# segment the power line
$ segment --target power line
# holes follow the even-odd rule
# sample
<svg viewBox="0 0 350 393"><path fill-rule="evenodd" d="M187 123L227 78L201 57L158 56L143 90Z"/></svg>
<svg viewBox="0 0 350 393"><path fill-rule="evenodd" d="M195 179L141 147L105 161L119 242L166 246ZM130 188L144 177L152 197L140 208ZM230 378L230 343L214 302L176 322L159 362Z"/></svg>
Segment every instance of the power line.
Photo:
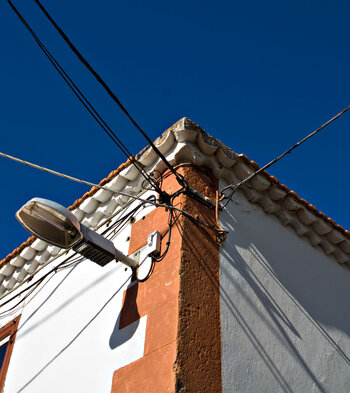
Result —
<svg viewBox="0 0 350 393"><path fill-rule="evenodd" d="M119 147L126 157L130 159L140 172L142 173L143 169L139 167L137 162L133 156L127 148L106 123L101 117L92 105L60 65L54 57L41 41L23 17L10 0L8 0L9 4L20 20L29 31L40 48L48 58L58 72L77 97L106 133L110 136L114 143ZM148 181L150 177L143 174L143 175Z"/></svg>
<svg viewBox="0 0 350 393"><path fill-rule="evenodd" d="M166 247L162 254L154 259L153 264L162 260L169 250L171 234L171 228L174 223L173 216L173 211L177 211L195 223L206 227L216 232L221 230L208 224L179 208L173 206L174 199L181 194L186 192L183 190L179 190L171 196L170 205L157 204L149 199L145 200L140 198L134 198L142 201L142 203L137 206L123 216L119 218L110 226L103 231L101 235L107 234L106 238L109 238L108 232L113 232L111 239L117 235L116 230L119 232L125 225L137 212L140 208L146 204L153 204L158 207L164 207L169 209L168 231L168 239L166 243ZM15 308L28 298L39 286L51 273L56 273L61 270L68 268L82 261L84 257L77 257L76 253L74 253L49 271L42 277L17 294L0 305L0 308L7 304L23 293L31 289L32 290L23 297L20 301L9 309L2 313L0 311L0 319L11 314L16 312ZM47 265L44 265L36 272L16 287L12 289L8 295L30 280L37 273ZM8 158L40 168L39 166L12 157L0 152L1 156ZM65 250L64 253L59 254L55 259L61 256L69 250ZM97 187L105 189L103 186L95 185ZM101 225L94 229L96 230L102 226ZM0 298L1 301L6 295ZM72 261L70 260L74 257L76 258ZM152 271L151 270L147 278L148 278ZM55 172L50 170L46 171ZM106 190L114 192L108 189ZM125 193L120 194L125 195Z"/></svg>
<svg viewBox="0 0 350 393"><path fill-rule="evenodd" d="M45 280L48 276L49 280L43 285L45 286L54 276L49 277L53 273L55 274L58 272L76 265L84 260L84 257L78 255L75 251L74 253L66 258L56 266L51 269L37 280L1 304L0 309L4 306L24 293L26 293L22 299L5 311L0 312L0 319L7 317L17 312L21 306L21 305ZM121 217L116 220L113 224L100 233L102 236L106 235L106 238L112 240L116 235L115 230L118 229L118 233L125 225L137 212L140 208L146 204L143 202ZM155 262L161 261L167 253L170 245L171 229L173 223L173 210L169 208L168 233L168 239L165 250L160 257L154 258L152 263L152 267L153 268ZM35 272L18 286L12 289L8 295L19 288L19 286L29 282L38 272ZM143 282L147 280L151 274L153 270L151 269L148 275L143 279L138 281ZM172 202L181 192L180 190L172 196ZM42 286L39 290L29 301L31 301L43 288ZM110 237L111 233L113 237ZM62 257L62 254L58 255Z"/></svg>
<svg viewBox="0 0 350 393"><path fill-rule="evenodd" d="M323 124L318 128L305 137L290 148L280 155L258 170L240 182L236 184L231 184L225 187L221 191L221 200L228 198L227 202L223 205L222 204L221 208L227 207L226 206L230 201L233 195L237 190L238 188L242 186L262 172L280 160L285 156L291 152L307 140L319 132L346 112L350 109L350 105L344 109L336 115ZM229 189L232 190L228 197L225 196L224 192Z"/></svg>
<svg viewBox="0 0 350 393"><path fill-rule="evenodd" d="M61 173L62 172L55 171L50 169L30 162L13 156L7 154L0 151L0 156L40 170L66 179L83 184L101 189L111 192L115 194L128 197L133 199L138 200L152 204L156 206L160 205L153 201L148 200L120 191L115 191L101 185L87 181L79 179L75 177Z"/></svg>
<svg viewBox="0 0 350 393"><path fill-rule="evenodd" d="M17 16L33 37L35 41L57 71L79 100L92 116L104 131L124 154L128 158L130 159L137 169L150 184L152 184L155 189L158 193L161 193L161 189L153 179L148 175L123 143L102 118L93 106L69 76L60 65L49 50L45 46L41 41L36 34L23 17L10 0L7 0L10 6Z"/></svg>
<svg viewBox="0 0 350 393"><path fill-rule="evenodd" d="M5 311L0 312L0 319L8 316L18 311L19 307L40 285L45 279L53 273L55 274L58 272L76 265L84 260L84 257L78 255L75 251L73 254L67 257L61 262L50 270L37 280L22 290L12 297L8 299L0 305L0 310L4 306L24 293L27 292L23 298L19 300L16 304ZM106 238L109 238L110 233L115 231L116 228L120 229L121 228L135 215L140 208L147 203L143 202L121 217L116 220L113 224L100 233L102 236L106 235ZM7 295L0 299L0 301L11 293L16 290L22 285L29 282L39 271L47 265L44 266L10 291ZM43 289L41 287L38 292L34 294L30 301ZM44 287L47 283L53 277L52 275L44 285ZM58 257L62 256L64 254L60 254Z"/></svg>
<svg viewBox="0 0 350 393"><path fill-rule="evenodd" d="M68 257L54 268L50 270L50 271L46 273L36 281L31 284L26 288L25 288L21 291L11 298L2 303L0 307L2 308L5 305L9 303L17 297L23 293L29 290L34 287L35 290L45 279L47 277L56 270L62 265L66 263L73 258L77 254L72 254L72 255ZM20 300L16 305L7 310L8 311L12 310L12 308L16 307L27 298L25 297L25 298ZM27 279L25 282L29 281Z"/></svg>
<svg viewBox="0 0 350 393"><path fill-rule="evenodd" d="M64 40L68 45L73 52L78 58L92 74L95 78L103 87L112 99L119 107L132 123L136 128L144 137L156 153L162 160L166 165L171 172L175 175L177 180L181 186L187 187L187 184L184 178L176 172L176 171L166 158L154 144L152 141L133 118L117 97L112 91L107 84L82 55L63 31L57 24L44 7L39 0L35 0L35 1L44 14L56 29Z"/></svg>
<svg viewBox="0 0 350 393"><path fill-rule="evenodd" d="M113 193L117 195L125 196L134 200L138 200L142 202L148 203L157 207L162 207L180 212L181 214L190 219L195 223L199 224L208 228L216 232L220 232L220 229L206 223L200 219L195 217L183 210L174 206L168 205L170 204L158 203L150 199L146 199L120 191L114 191L104 186L77 178L69 175L64 174L60 172L56 171L50 169L13 156L0 152L0 156L20 163L34 168L72 181L87 185L108 191ZM184 193L187 191L180 190Z"/></svg>
<svg viewBox="0 0 350 393"><path fill-rule="evenodd" d="M4 317L9 312L10 312L27 299L33 291L37 289L42 282L49 276L53 273L63 270L79 263L84 260L84 257L78 255L75 251L73 254L67 257L61 262L50 270L37 280L25 288L9 299L8 299L0 305L0 309L4 306L9 303L20 295L30 290L20 301L4 312L0 312L0 318ZM145 201L137 206L129 212L115 221L112 225L105 229L101 234L102 236L114 230L116 226L128 221L140 208L146 204ZM22 285L31 280L38 271L29 277L19 285L11 290L11 291L7 296L13 291L18 289L20 285ZM62 257L62 254L58 255ZM46 265L41 268L43 268L48 265ZM106 237L108 238L108 234ZM53 277L52 275L50 279Z"/></svg>

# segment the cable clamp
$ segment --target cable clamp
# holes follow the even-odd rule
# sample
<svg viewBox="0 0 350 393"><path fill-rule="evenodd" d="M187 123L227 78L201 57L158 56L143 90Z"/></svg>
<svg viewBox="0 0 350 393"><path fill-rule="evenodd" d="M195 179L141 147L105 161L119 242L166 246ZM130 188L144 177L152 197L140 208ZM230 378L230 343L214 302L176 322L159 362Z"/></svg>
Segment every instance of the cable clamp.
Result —
<svg viewBox="0 0 350 393"><path fill-rule="evenodd" d="M192 197L211 209L215 209L215 205L213 201L208 197L202 194L196 190L188 186L184 192L184 193L189 196Z"/></svg>
<svg viewBox="0 0 350 393"><path fill-rule="evenodd" d="M219 216L220 200L222 200L222 195L219 195L219 191L217 190L216 189L215 209L215 215L217 230L216 240L219 245L220 243L220 245L226 240L228 231L222 228L219 220Z"/></svg>

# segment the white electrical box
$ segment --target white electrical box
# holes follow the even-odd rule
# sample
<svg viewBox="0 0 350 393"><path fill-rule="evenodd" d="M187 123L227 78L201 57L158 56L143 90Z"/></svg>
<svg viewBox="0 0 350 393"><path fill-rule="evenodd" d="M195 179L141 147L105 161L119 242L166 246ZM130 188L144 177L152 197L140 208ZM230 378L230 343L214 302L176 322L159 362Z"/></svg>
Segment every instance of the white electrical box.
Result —
<svg viewBox="0 0 350 393"><path fill-rule="evenodd" d="M147 242L148 250L147 249L148 254L158 255L160 253L161 241L161 235L159 231L155 231L149 235L148 236Z"/></svg>

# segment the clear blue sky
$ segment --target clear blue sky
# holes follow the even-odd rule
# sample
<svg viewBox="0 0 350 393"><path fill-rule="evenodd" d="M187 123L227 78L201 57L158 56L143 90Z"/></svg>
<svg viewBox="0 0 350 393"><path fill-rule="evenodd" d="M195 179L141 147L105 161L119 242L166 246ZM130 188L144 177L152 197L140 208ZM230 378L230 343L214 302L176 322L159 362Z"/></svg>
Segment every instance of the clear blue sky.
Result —
<svg viewBox="0 0 350 393"><path fill-rule="evenodd" d="M43 1L44 5L89 61L103 77L153 140L181 117L187 116L237 152L245 154L262 166L350 103L349 86L350 54L348 41L350 34L349 16L350 6L347 1L299 1L289 2L180 0L174 1L157 0L125 2L117 1L65 0ZM59 77L5 1L0 1L1 60L0 65L1 151L96 183L126 159L101 130ZM341 225L350 228L348 167L349 169L350 112L270 169L270 173ZM14 218L15 211L31 197L40 196L68 205L83 194L88 188L0 158L2 217L0 259L29 237ZM134 154L147 144L102 89L77 60L32 0L13 0L32 27Z"/></svg>

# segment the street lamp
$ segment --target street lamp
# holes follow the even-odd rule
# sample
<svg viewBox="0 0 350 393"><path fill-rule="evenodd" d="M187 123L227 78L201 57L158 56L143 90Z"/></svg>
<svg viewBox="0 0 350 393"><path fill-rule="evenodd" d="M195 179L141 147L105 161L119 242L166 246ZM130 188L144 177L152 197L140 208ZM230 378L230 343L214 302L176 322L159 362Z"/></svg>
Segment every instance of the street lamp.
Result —
<svg viewBox="0 0 350 393"><path fill-rule="evenodd" d="M72 248L77 252L101 266L105 265L114 259L123 263L135 270L138 266L138 262L127 256L115 248L113 242L107 239L80 223L73 213L58 203L46 199L38 198L33 198L17 211L16 218L22 225L26 229L35 236L49 243L64 249Z"/></svg>

